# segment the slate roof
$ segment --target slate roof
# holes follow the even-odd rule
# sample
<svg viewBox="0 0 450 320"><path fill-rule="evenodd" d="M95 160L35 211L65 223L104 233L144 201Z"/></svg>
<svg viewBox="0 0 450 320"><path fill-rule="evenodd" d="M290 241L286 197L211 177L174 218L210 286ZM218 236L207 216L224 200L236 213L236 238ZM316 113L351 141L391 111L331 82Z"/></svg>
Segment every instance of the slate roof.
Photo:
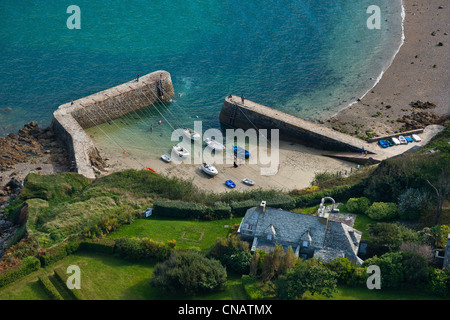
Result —
<svg viewBox="0 0 450 320"><path fill-rule="evenodd" d="M285 246L292 246L294 251L299 248L303 241L310 241L309 245L315 249L314 256L320 256L323 261L328 261L338 257L348 257L355 262L360 261L357 254L362 233L352 227L354 222L354 217L348 216L342 214L334 215L330 215L328 219L321 219L314 215L309 215L267 207L263 211L262 207L253 207L247 211L242 221L238 231L242 237L254 240L255 249L268 250L278 244ZM267 239L268 234L272 234L272 240Z"/></svg>

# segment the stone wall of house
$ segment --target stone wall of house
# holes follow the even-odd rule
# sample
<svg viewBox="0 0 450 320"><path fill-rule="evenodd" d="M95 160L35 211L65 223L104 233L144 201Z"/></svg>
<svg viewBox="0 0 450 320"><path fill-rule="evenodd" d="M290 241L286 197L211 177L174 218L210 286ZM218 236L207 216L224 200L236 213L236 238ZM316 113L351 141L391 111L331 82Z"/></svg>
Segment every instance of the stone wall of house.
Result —
<svg viewBox="0 0 450 320"><path fill-rule="evenodd" d="M134 80L74 101L62 105L54 112L51 127L56 136L65 143L75 171L89 178L95 178L95 173L92 165L101 159L98 151L91 139L86 133L84 129L118 118L142 108L155 104L160 93L165 101L170 100L174 94L173 84L169 73L165 71L157 71L140 77L138 81ZM158 81L160 81L162 90L158 90Z"/></svg>

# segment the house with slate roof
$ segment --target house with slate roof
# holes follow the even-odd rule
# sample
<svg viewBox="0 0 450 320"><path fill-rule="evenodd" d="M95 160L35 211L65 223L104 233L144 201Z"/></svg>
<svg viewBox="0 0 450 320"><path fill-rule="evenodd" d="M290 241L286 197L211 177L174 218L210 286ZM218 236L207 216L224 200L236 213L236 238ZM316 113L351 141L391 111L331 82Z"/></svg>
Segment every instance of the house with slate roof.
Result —
<svg viewBox="0 0 450 320"><path fill-rule="evenodd" d="M248 209L238 229L238 233L242 239L250 242L252 251L259 249L268 252L273 251L276 245L281 245L286 249L291 246L296 256L304 258L320 258L324 263L340 257L348 258L351 262L359 264L363 262L357 255L362 234L363 233L353 228L355 215L339 214L335 208L334 200L330 198L334 204L329 211L324 205L325 198L323 198L317 215L308 215L274 208L266 207L266 202L262 201L261 206Z"/></svg>

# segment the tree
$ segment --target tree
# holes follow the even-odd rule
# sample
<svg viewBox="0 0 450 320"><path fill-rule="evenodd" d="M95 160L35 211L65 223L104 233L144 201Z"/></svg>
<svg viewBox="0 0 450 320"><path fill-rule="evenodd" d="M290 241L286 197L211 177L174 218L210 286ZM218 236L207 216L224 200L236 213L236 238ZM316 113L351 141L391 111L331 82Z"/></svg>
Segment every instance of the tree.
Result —
<svg viewBox="0 0 450 320"><path fill-rule="evenodd" d="M435 225L437 225L439 221L444 201L447 195L449 182L450 182L450 172L446 172L446 171L443 167L441 170L441 175L439 179L439 189L437 189L433 184L432 185L428 179L426 180L429 185L435 190L437 197L437 204L435 214L435 222L434 220Z"/></svg>
<svg viewBox="0 0 450 320"><path fill-rule="evenodd" d="M306 292L308 292L313 295L316 294L320 294L328 297L332 297L333 293L337 291L337 274L320 264L316 265L309 265L306 263L302 262L299 263L293 268L287 271L286 275L281 276L276 283L277 296L281 299L286 300L301 299Z"/></svg>
<svg viewBox="0 0 450 320"><path fill-rule="evenodd" d="M173 293L182 293L190 295L194 295L200 293L210 292L216 290L222 289L227 279L227 274L225 269L218 260L206 258L203 254L193 251L174 251L169 258L165 261L156 265L153 272L153 277L150 282L152 286L156 287L162 291Z"/></svg>
<svg viewBox="0 0 450 320"><path fill-rule="evenodd" d="M293 250L292 247L289 247L282 259L279 268L279 274L284 274L290 269L295 266L296 263L298 259Z"/></svg>
<svg viewBox="0 0 450 320"><path fill-rule="evenodd" d="M263 281L269 281L276 275L281 264L282 259L284 255L284 250L282 246L278 245L276 245L274 251L271 252L265 255L263 260L261 277Z"/></svg>

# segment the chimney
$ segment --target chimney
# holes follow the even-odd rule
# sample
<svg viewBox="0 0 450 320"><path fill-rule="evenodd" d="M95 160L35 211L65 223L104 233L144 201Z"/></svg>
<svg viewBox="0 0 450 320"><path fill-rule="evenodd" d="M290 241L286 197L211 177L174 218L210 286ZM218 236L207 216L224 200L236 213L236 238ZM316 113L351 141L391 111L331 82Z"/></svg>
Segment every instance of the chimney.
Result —
<svg viewBox="0 0 450 320"><path fill-rule="evenodd" d="M261 201L260 207L259 208L261 213L265 213L266 209L266 201Z"/></svg>

